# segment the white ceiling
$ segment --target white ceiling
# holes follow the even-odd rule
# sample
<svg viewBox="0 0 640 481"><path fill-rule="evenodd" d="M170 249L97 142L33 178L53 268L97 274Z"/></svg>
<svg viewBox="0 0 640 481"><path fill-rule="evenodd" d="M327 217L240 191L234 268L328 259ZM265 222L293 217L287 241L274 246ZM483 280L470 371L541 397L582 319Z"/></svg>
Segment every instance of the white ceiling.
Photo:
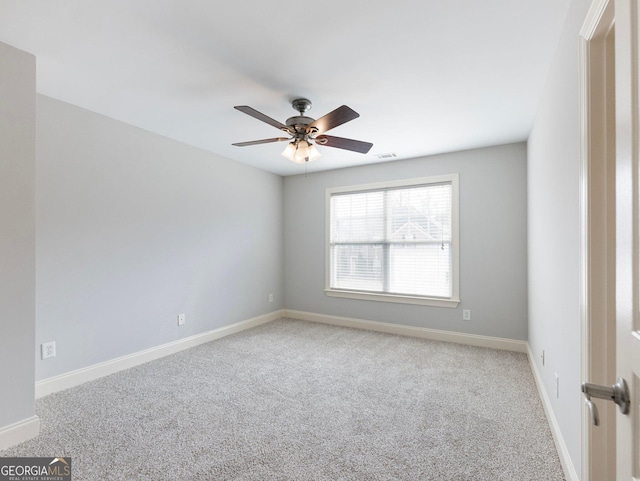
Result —
<svg viewBox="0 0 640 481"><path fill-rule="evenodd" d="M231 143L281 136L279 130L233 109L233 105L248 105L281 122L296 114L289 101L302 95L314 103L307 115L317 118L345 103L362 116L332 130L330 134L374 143L367 155L319 146L322 157L309 165L309 172L379 162L378 154L395 153L399 159L525 140L528 135L570 0L402 0L396 1L326 0L318 3L256 0L213 1L193 0L0 0L0 40L36 55L38 92L256 167L284 175L303 173L305 168L279 156L286 143L234 148Z"/></svg>

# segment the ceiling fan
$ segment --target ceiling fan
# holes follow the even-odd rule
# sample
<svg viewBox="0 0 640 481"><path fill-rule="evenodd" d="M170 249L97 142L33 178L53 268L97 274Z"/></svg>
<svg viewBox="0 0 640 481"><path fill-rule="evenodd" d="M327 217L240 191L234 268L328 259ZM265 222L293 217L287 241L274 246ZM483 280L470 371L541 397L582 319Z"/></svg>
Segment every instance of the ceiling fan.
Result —
<svg viewBox="0 0 640 481"><path fill-rule="evenodd" d="M244 113L273 126L290 135L290 137L281 137L231 144L235 146L246 146L284 141L290 141L283 152L283 156L297 163L306 163L316 159L321 156L314 144L367 154L374 144L356 140L326 135L325 132L349 121L359 117L359 113L344 105L316 120L303 114L312 107L311 100L300 98L292 101L292 106L300 115L291 117L283 124L248 106L235 106L234 108Z"/></svg>

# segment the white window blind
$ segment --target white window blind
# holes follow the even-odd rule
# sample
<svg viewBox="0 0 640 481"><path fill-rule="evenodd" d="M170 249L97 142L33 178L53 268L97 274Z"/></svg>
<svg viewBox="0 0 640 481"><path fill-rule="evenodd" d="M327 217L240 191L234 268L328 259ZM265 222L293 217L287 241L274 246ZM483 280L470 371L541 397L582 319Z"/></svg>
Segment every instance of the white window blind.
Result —
<svg viewBox="0 0 640 481"><path fill-rule="evenodd" d="M345 291L440 299L453 299L457 294L455 287L454 237L454 180L438 178L434 183L420 178L418 184L406 181L406 185L393 184L381 187L359 190L338 189L329 193L329 253L329 270L327 291Z"/></svg>

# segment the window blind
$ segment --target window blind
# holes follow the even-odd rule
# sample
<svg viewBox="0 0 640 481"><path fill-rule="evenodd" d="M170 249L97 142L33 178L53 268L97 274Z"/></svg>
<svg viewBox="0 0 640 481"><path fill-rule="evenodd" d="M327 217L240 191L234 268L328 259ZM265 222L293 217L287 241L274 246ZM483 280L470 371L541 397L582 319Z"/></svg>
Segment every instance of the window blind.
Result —
<svg viewBox="0 0 640 481"><path fill-rule="evenodd" d="M452 185L450 181L441 183L387 188L356 192L337 192L330 196L330 289L346 290L441 298L452 298Z"/></svg>

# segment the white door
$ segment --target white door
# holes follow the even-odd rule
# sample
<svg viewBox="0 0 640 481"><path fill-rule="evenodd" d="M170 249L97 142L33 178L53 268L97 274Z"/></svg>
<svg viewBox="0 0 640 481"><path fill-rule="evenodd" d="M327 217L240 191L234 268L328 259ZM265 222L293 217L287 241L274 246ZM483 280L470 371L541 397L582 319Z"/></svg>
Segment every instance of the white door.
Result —
<svg viewBox="0 0 640 481"><path fill-rule="evenodd" d="M630 405L619 403L628 408L628 414L599 400L603 421L599 428L587 427L583 443L585 447L583 470L588 481L640 481L640 149L640 0L595 0L581 32L583 40L583 131L585 135L583 167L587 181L584 187L583 212L586 221L583 277L586 306L584 317L583 372L586 380L597 383L582 387L595 398L620 398L621 388L614 397L606 386L616 377L626 380L629 391ZM612 43L615 50L615 62L610 62ZM615 178L615 185L607 183L607 178ZM591 405L590 422L596 410ZM612 74L611 63L615 63L615 74ZM608 245L614 245L613 252L608 251ZM616 340L609 345L608 338ZM615 1L612 13L611 1Z"/></svg>
<svg viewBox="0 0 640 481"><path fill-rule="evenodd" d="M640 183L638 179L639 171L638 152L640 140L639 107L639 84L640 48L638 26L640 21L638 0L615 0L616 126L616 321L617 375L627 380L631 396L631 407L628 415L623 415L617 410L616 426L617 434L616 449L617 453L616 462L617 480L629 481L640 478L640 370L639 261L639 219L640 211L638 203Z"/></svg>

